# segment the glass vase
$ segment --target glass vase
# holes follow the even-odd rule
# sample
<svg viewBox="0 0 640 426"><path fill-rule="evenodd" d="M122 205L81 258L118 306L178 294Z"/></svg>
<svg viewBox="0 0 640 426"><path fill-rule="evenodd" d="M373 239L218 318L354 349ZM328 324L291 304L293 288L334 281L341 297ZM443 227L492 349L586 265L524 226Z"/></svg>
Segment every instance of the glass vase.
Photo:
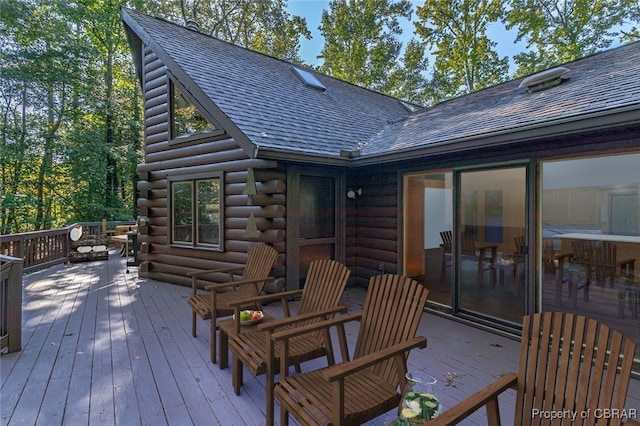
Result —
<svg viewBox="0 0 640 426"><path fill-rule="evenodd" d="M419 425L430 420L443 411L438 394L437 387L437 380L432 376L420 373L408 372L406 375L407 383L403 393L402 400L399 409L399 414L397 422L397 426Z"/></svg>

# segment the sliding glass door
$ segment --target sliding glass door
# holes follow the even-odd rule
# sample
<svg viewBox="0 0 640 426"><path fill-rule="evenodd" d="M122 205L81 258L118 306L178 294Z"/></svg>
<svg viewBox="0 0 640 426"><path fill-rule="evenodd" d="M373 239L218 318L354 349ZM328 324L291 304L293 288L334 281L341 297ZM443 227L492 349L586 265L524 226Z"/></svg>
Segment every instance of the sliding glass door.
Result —
<svg viewBox="0 0 640 426"><path fill-rule="evenodd" d="M510 326L520 324L530 298L527 276L528 254L529 244L526 237L527 197L527 166L467 170L449 170L406 174L403 181L404 225L404 268L405 274L424 283L430 289L429 306L447 310L456 314L485 317Z"/></svg>
<svg viewBox="0 0 640 426"><path fill-rule="evenodd" d="M526 166L472 171L463 171L459 173L458 205L460 210L457 232L453 234L454 255L457 280L456 305L459 311L475 314L506 322L519 324L526 310L526 302L528 298L528 289L526 285L528 243L526 237Z"/></svg>

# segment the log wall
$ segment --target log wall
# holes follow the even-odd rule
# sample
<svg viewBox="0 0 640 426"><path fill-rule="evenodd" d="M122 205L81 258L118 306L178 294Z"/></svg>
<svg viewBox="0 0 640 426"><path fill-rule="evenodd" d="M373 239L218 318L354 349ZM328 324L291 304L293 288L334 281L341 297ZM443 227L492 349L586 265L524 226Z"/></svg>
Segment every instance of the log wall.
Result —
<svg viewBox="0 0 640 426"><path fill-rule="evenodd" d="M399 241L398 228L401 215L398 205L399 190L396 171L389 169L370 168L366 169L358 169L358 173L349 175L347 187L362 188L362 196L347 203L347 236L346 247L347 265L352 268L355 281L357 285L366 287L371 276L383 273L397 273L399 264Z"/></svg>
<svg viewBox="0 0 640 426"><path fill-rule="evenodd" d="M178 284L192 285L186 273L193 270L220 268L244 264L248 247L261 241L271 245L280 253L273 272L276 277L284 277L286 194L286 172L277 168L277 162L250 159L232 137L218 136L181 142L171 141L169 79L166 68L154 52L147 48L145 52L143 82L145 138L145 163L138 167L142 180L137 184L141 195L138 204L141 215L149 217L149 225L140 229L141 252L139 256L141 263L139 270L140 275ZM224 186L224 246L221 250L204 249L172 245L170 240L169 177L177 175L215 175L222 173ZM256 182L257 194L251 198L243 193L246 186L249 168L253 168ZM250 213L253 213L259 233L258 238L248 238L244 235ZM281 279L272 291L283 285ZM222 274L212 279L225 279Z"/></svg>

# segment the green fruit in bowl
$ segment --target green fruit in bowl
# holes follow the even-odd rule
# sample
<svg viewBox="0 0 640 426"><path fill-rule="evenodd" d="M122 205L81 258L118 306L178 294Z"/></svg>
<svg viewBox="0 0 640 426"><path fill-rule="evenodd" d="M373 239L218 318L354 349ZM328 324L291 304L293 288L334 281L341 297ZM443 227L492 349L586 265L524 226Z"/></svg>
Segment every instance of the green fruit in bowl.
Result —
<svg viewBox="0 0 640 426"><path fill-rule="evenodd" d="M240 320L243 321L250 321L252 316L250 311L241 311L240 314Z"/></svg>

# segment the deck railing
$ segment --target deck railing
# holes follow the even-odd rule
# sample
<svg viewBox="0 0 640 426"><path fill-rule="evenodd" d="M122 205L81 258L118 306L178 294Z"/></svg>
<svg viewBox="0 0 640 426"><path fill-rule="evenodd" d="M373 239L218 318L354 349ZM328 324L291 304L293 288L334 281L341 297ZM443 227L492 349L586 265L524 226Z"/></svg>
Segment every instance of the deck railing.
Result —
<svg viewBox="0 0 640 426"><path fill-rule="evenodd" d="M116 225L130 225L136 223L129 221L111 222L86 222L78 223L62 228L14 234L0 235L0 255L23 259L23 272L27 273L46 268L58 264L66 262L70 251L70 240L69 235L72 229L81 225L84 235L102 235L104 226L108 229L114 229Z"/></svg>
<svg viewBox="0 0 640 426"><path fill-rule="evenodd" d="M15 352L21 350L22 296L22 286L23 260L18 258L0 255L0 354Z"/></svg>

